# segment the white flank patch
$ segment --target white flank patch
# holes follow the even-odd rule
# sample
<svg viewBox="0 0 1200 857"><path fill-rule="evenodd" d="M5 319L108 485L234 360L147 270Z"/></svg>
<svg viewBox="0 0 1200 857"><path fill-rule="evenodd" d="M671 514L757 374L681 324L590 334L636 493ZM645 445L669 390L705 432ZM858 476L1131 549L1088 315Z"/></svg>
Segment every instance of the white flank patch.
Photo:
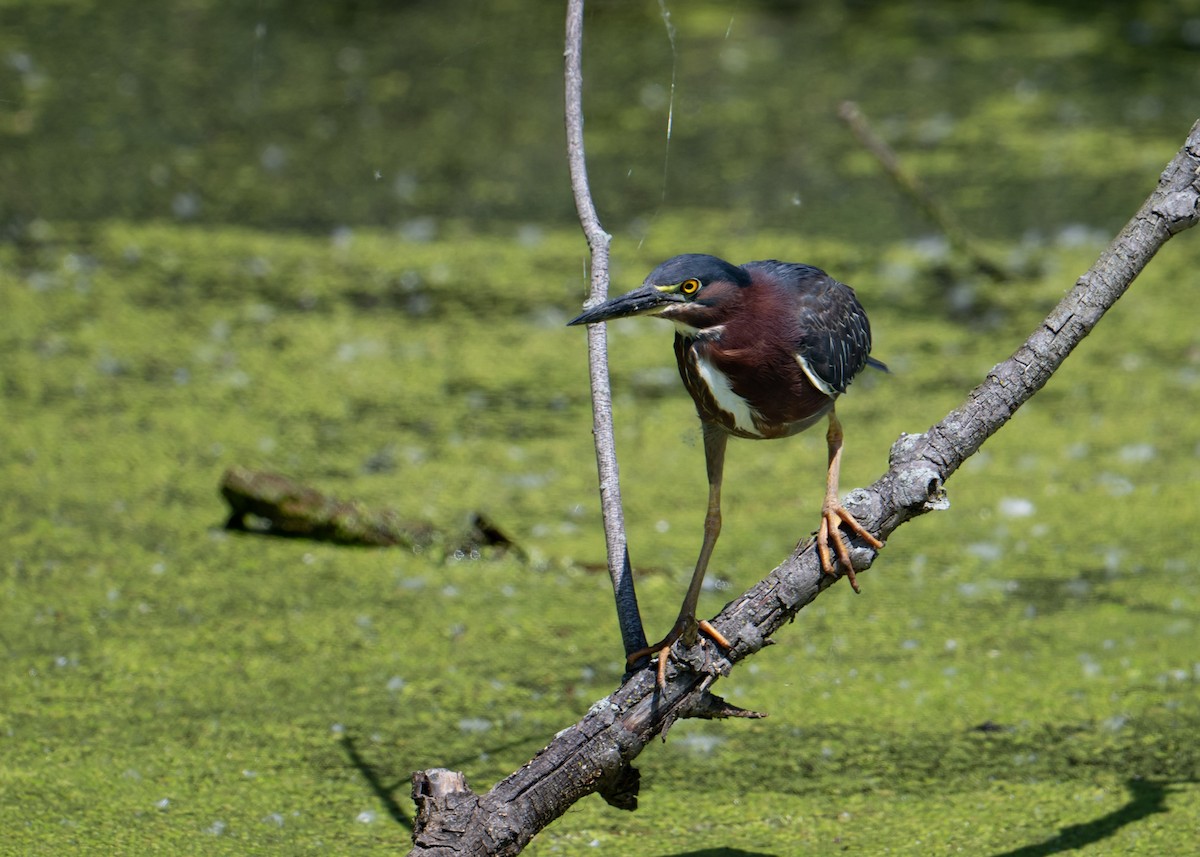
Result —
<svg viewBox="0 0 1200 857"><path fill-rule="evenodd" d="M803 355L798 354L794 357L804 373L818 390L831 397L837 396L837 392L830 384L818 376L811 368L808 362Z"/></svg>
<svg viewBox="0 0 1200 857"><path fill-rule="evenodd" d="M698 372L720 408L733 416L736 427L744 432L761 437L761 433L755 424L751 411L746 401L734 392L727 377L718 369L702 357L698 357L697 362Z"/></svg>

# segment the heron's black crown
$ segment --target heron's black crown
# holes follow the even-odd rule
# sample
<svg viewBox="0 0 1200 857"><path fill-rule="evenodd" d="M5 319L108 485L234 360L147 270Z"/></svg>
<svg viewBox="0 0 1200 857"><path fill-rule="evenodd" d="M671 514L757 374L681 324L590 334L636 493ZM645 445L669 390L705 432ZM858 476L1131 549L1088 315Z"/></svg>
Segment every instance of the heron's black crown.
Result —
<svg viewBox="0 0 1200 857"><path fill-rule="evenodd" d="M732 264L715 256L704 254L683 254L674 257L658 265L645 279L644 285L662 286L675 285L694 278L704 285L719 281L726 281L741 287L749 286L751 282L750 274L742 267Z"/></svg>

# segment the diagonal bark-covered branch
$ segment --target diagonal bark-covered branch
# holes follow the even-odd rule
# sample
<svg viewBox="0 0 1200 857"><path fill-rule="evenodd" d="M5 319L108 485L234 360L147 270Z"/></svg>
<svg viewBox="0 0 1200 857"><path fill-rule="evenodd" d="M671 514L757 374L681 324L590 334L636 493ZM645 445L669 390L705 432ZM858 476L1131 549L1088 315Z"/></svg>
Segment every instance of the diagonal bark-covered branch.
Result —
<svg viewBox="0 0 1200 857"><path fill-rule="evenodd" d="M414 798L419 806L412 855L510 855L518 853L534 835L585 795L600 791L610 802L631 809L636 803L636 776L629 764L656 735L664 734L677 718L745 715L710 694L711 683L768 643L773 634L830 584L808 543L748 591L725 607L712 622L734 645L724 655L705 646L678 651L678 664L669 667L666 688L658 691L651 668L634 673L617 691L594 704L582 720L561 732L529 762L481 796L471 792L462 779L443 772L419 772L414 778ZM893 447L889 470L868 488L852 491L846 504L871 531L884 538L907 521L941 505L946 480L1037 391L1122 294L1165 242L1200 219L1200 120L1163 174L1155 191L1088 272L1010 358L993 368L962 405L921 435L902 436ZM851 550L856 568L866 569L874 559L873 551L860 546Z"/></svg>
<svg viewBox="0 0 1200 857"><path fill-rule="evenodd" d="M1100 257L1011 357L994 367L961 405L921 435L903 435L892 447L888 471L869 487L851 492L846 505L874 533L883 540L905 522L931 510L944 507L943 485L955 471L1010 419L1017 409L1043 387L1060 365L1124 293L1157 252L1172 236L1200 221L1200 124L1197 120L1182 147L1163 172L1155 190ZM759 634L770 635L832 582L819 576L809 552L800 550L756 586L725 608L714 623L726 636L741 623L754 626ZM873 559L871 551L859 550L854 560L868 566ZM764 609L774 600L779 601L776 610Z"/></svg>

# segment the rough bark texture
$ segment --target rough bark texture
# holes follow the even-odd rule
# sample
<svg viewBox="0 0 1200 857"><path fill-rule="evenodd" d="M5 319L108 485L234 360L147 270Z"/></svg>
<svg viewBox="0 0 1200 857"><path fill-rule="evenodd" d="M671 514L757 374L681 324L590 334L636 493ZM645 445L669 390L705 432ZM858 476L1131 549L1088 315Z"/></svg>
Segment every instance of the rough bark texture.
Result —
<svg viewBox="0 0 1200 857"><path fill-rule="evenodd" d="M703 645L678 651L664 690L656 691L653 671L647 668L631 676L616 692L594 704L582 721L562 731L532 760L481 796L463 787L447 797L414 787L420 823L414 832L413 855L509 855L518 853L534 835L587 793L598 792L616 806L636 807L636 779L629 764L655 735L664 734L677 718L749 715L726 705L708 691L714 679L770 642L770 636L829 585L809 544L805 544L768 576L722 610L712 622L734 645L726 654ZM884 539L906 521L944 505L943 487L948 478L1038 390L1120 296L1170 236L1194 225L1200 217L1200 125L1197 121L1184 146L1164 171L1156 190L1091 269L1011 357L994 368L961 406L920 436L902 436L892 448L889 471L868 488L852 491L845 504L868 529ZM851 551L857 570L868 568L875 554L860 545ZM434 774L421 771L414 779L423 783Z"/></svg>

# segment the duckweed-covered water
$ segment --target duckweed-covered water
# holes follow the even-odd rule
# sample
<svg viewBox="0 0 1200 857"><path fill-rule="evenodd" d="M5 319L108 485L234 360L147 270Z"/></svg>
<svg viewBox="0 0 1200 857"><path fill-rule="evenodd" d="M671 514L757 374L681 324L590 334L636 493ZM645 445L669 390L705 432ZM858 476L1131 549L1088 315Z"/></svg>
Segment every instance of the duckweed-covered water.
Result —
<svg viewBox="0 0 1200 857"><path fill-rule="evenodd" d="M561 152L561 9L519 3L187 3L11 3L0 9L0 459L0 853L397 853L409 841L411 771L439 765L462 770L479 790L515 769L619 682L622 667L600 532L582 333L564 326L585 294L586 249L574 223ZM734 703L771 713L762 722L683 723L641 756L642 808L629 815L589 797L538 837L528 854L1184 854L1200 833L1200 592L1194 487L1200 479L1200 339L1188 313L1200 297L1196 235L1176 237L1044 390L949 483L951 507L898 530L856 597L839 584L718 689ZM685 250L816 263L857 287L891 375L864 375L838 406L847 431L844 489L875 479L896 436L934 423L1031 331L1146 194L1200 112L1197 4L821 4L668 4L674 48L659 4L591 4L586 25L588 136L597 202L614 239L614 289L632 286L660 259ZM673 620L699 539L705 487L698 424L674 373L667 324L635 319L610 326L618 451L642 611L651 637ZM226 532L218 480L231 463L280 471L334 496L357 498L451 530L482 509L514 536L529 558L352 548ZM707 616L767 571L812 529L821 498L825 445L818 431L782 442L730 444L724 528L700 608ZM999 285L969 271L837 122L833 111L850 97L1012 276Z"/></svg>

